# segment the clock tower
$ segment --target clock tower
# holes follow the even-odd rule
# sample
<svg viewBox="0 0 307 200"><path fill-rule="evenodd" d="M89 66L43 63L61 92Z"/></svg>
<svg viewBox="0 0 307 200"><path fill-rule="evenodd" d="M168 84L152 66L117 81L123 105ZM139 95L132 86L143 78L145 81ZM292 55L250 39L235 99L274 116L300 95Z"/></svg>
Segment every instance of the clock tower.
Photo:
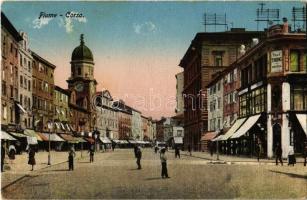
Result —
<svg viewBox="0 0 307 200"><path fill-rule="evenodd" d="M68 84L68 88L74 97L71 103L85 110L90 113L90 118L88 120L90 131L94 130L96 121L96 116L93 104L93 100L96 93L96 87L97 83L94 77L94 64L93 55L91 51L85 44L84 40L84 36L85 35L81 34L80 39L80 45L76 47L73 51L71 58L71 77L67 80Z"/></svg>

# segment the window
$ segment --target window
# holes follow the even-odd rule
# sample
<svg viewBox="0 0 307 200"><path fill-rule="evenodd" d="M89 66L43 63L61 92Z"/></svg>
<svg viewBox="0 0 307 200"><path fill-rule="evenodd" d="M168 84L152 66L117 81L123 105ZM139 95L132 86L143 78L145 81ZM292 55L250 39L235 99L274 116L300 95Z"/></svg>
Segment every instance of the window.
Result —
<svg viewBox="0 0 307 200"><path fill-rule="evenodd" d="M297 51L291 51L290 56L290 71L293 72L298 72L299 70L299 52Z"/></svg>
<svg viewBox="0 0 307 200"><path fill-rule="evenodd" d="M20 103L22 106L23 102L23 96L24 95L20 94Z"/></svg>
<svg viewBox="0 0 307 200"><path fill-rule="evenodd" d="M10 48L10 52L13 53L13 43L11 43Z"/></svg>
<svg viewBox="0 0 307 200"><path fill-rule="evenodd" d="M291 89L291 109L296 110L306 110L307 108L307 86L293 86Z"/></svg>
<svg viewBox="0 0 307 200"><path fill-rule="evenodd" d="M7 92L6 91L6 82L4 81L2 81L2 88L1 86L2 91L2 95L5 96L6 96Z"/></svg>
<svg viewBox="0 0 307 200"><path fill-rule="evenodd" d="M20 53L20 66L22 66L23 65L22 60L22 55Z"/></svg>
<svg viewBox="0 0 307 200"><path fill-rule="evenodd" d="M219 51L215 51L213 52L214 60L214 66L223 66L223 52Z"/></svg>
<svg viewBox="0 0 307 200"><path fill-rule="evenodd" d="M20 76L20 87L24 86L23 85L23 76Z"/></svg>
<svg viewBox="0 0 307 200"><path fill-rule="evenodd" d="M81 67L78 67L77 71L78 69L78 75L81 75Z"/></svg>
<svg viewBox="0 0 307 200"><path fill-rule="evenodd" d="M221 103L221 98L219 96L217 103L217 109L220 109Z"/></svg>
<svg viewBox="0 0 307 200"><path fill-rule="evenodd" d="M28 91L31 91L31 82L32 81L28 80Z"/></svg>
<svg viewBox="0 0 307 200"><path fill-rule="evenodd" d="M28 71L31 72L31 63L32 62L28 61Z"/></svg>
<svg viewBox="0 0 307 200"><path fill-rule="evenodd" d="M7 106L5 105L3 105L3 112L2 110L3 114L3 119L6 120L7 118Z"/></svg>
<svg viewBox="0 0 307 200"><path fill-rule="evenodd" d="M10 96L12 99L14 95L13 92L13 87L14 86L10 85Z"/></svg>

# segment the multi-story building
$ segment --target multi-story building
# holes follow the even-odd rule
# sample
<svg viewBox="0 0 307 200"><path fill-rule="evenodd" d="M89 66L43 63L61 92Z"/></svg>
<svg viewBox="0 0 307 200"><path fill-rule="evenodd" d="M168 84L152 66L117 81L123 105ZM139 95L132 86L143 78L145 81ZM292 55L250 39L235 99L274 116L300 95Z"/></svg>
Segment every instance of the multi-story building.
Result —
<svg viewBox="0 0 307 200"><path fill-rule="evenodd" d="M69 92L66 90L58 86L55 86L54 91L53 97L54 109L54 115L53 120L56 126L57 132L71 132L70 118L69 101Z"/></svg>
<svg viewBox="0 0 307 200"><path fill-rule="evenodd" d="M107 90L103 90L105 91L95 93L97 94L96 102L98 110L97 113L97 121L96 126L97 124L97 129L103 137L107 137L111 139L117 139L119 138L118 129L118 110L113 108L113 99L109 91Z"/></svg>
<svg viewBox="0 0 307 200"><path fill-rule="evenodd" d="M142 123L141 112L132 108L131 107L132 113L132 119L131 123L133 124L131 124L132 134L133 138L139 140L143 140L143 136L144 138L142 131Z"/></svg>
<svg viewBox="0 0 307 200"><path fill-rule="evenodd" d="M3 129L20 129L21 127L15 126L20 124L21 120L19 117L19 113L25 112L23 108L21 109L19 102L18 91L18 82L19 78L18 73L18 62L19 58L18 47L20 41L22 41L22 38L15 28L5 15L1 11L1 39L2 45L1 52L2 56L1 71L1 77L2 81L1 90L1 125Z"/></svg>
<svg viewBox="0 0 307 200"><path fill-rule="evenodd" d="M226 68L238 58L239 53L239 48L242 44L248 47L251 42L252 38L259 38L263 37L263 32L249 31L245 31L245 29L240 29L234 28L227 32L203 33L197 33L179 65L184 69L184 87L183 91L184 97L184 132L185 136L184 139L185 147L189 145L195 150L199 150L201 145L200 141L202 133L208 129L207 93L207 84L212 80L212 75Z"/></svg>
<svg viewBox="0 0 307 200"><path fill-rule="evenodd" d="M149 119L148 117L148 136L150 141L153 141L155 139L156 133L156 121L154 120L150 117Z"/></svg>
<svg viewBox="0 0 307 200"><path fill-rule="evenodd" d="M20 36L24 39L19 42L19 85L18 89L19 93L19 103L21 107L20 118L20 124L22 129L28 128L32 128L32 66L33 60L30 49L29 48L29 40L27 34L24 32L20 32Z"/></svg>
<svg viewBox="0 0 307 200"><path fill-rule="evenodd" d="M120 100L113 103L113 107L118 111L118 131L119 135L118 139L123 140L133 139L132 132L132 112L131 108L126 106L124 101Z"/></svg>
<svg viewBox="0 0 307 200"><path fill-rule="evenodd" d="M94 101L96 93L96 87L97 83L94 77L94 62L93 55L90 49L86 46L84 41L83 34L81 34L80 41L80 45L74 49L71 58L71 75L67 81L68 85L68 89L70 93L70 109L73 113L72 112L73 125L76 130L81 130L87 132L95 130L96 126L96 109L94 105Z"/></svg>
<svg viewBox="0 0 307 200"><path fill-rule="evenodd" d="M183 115L184 111L184 104L183 95L184 79L184 72L181 72L175 75L176 79L176 110L175 110L177 115Z"/></svg>
<svg viewBox="0 0 307 200"><path fill-rule="evenodd" d="M142 130L141 130L143 137L142 136L141 140L148 141L150 140L149 130L150 128L150 120L146 117L142 115L141 117L142 121Z"/></svg>
<svg viewBox="0 0 307 200"><path fill-rule="evenodd" d="M48 61L32 51L33 62L32 67L32 84L33 106L33 121L35 130L40 132L44 131L48 131L47 122L53 120L54 112L54 104L53 100L54 88L54 71L56 66L52 64Z"/></svg>

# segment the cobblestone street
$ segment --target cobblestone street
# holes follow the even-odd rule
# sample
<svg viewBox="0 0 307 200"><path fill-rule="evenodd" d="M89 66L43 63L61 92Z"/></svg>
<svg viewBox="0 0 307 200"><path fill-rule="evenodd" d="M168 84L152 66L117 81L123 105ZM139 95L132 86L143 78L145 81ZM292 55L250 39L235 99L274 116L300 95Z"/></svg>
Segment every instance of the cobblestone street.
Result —
<svg viewBox="0 0 307 200"><path fill-rule="evenodd" d="M88 157L76 161L75 166L75 172L67 171L67 163L62 163L30 173L4 188L2 194L4 198L33 198L37 199L56 198L66 199L76 198L80 199L111 198L307 198L307 179L306 168L300 163L293 167L286 166L260 165L257 163L246 165L241 163L229 164L213 164L208 160L183 155L181 159L174 159L173 153L169 152L168 155L169 160L168 165L170 179L161 179L160 174L160 167L159 154L155 154L151 149L145 149L143 153L142 166L143 170L136 170L136 164L132 149L118 149L114 152L102 153L96 154L94 163L89 163ZM5 172L3 179L7 178L14 174L9 172Z"/></svg>

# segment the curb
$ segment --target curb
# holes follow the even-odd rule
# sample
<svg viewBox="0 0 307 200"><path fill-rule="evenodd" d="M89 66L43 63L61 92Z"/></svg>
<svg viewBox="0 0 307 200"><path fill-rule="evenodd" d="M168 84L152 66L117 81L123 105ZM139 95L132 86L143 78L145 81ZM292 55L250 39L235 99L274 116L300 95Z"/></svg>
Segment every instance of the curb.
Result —
<svg viewBox="0 0 307 200"><path fill-rule="evenodd" d="M50 168L50 167L59 165L65 163L69 162L67 161L62 161L54 164L48 165L44 167L38 169L34 171L30 171L18 178L14 180L10 183L9 183L4 186L1 185L1 191L4 190L13 185L19 181L25 178L30 176L32 174L40 171L44 169ZM82 157L76 158L76 161L80 160L84 158L86 158L89 156L84 156Z"/></svg>

